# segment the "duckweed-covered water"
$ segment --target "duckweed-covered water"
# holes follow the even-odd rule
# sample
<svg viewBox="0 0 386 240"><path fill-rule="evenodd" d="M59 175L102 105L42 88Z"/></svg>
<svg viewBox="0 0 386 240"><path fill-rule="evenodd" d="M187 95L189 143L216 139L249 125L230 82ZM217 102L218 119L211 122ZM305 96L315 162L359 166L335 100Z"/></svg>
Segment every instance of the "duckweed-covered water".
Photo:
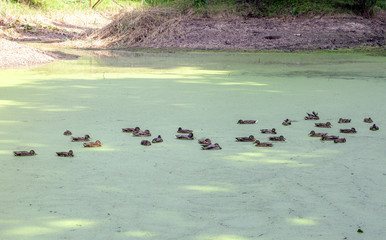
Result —
<svg viewBox="0 0 386 240"><path fill-rule="evenodd" d="M384 103L386 99L386 58L357 54L260 54L166 53L84 52L79 60L57 62L31 69L2 70L0 76L0 239L14 240L75 239L177 239L200 240L293 239L382 239L385 235L386 188L385 145L386 114ZM259 129L274 128L287 139L284 143L275 143L273 148L258 148L250 143L234 142L235 137L254 135L259 140L266 141L270 135L261 134ZM202 151L196 141L177 141L174 136L178 127L193 129L197 139L207 137L220 144L223 149L218 151ZM137 126L150 130L154 137L161 135L165 142L146 147L139 144L142 139L121 132L121 128ZM87 149L62 134L67 129L71 130L74 136L90 135L93 141L101 140L102 148ZM347 143L337 144L308 137L310 130L346 137ZM14 157L12 151L35 149L38 155L31 157ZM377 132L369 131L370 124L362 122L364 117L371 117L380 128ZM304 121L305 112L319 112L320 121ZM57 158L54 152L74 150L75 158ZM238 119L257 119L258 125L236 125ZM316 129L314 122L332 122L332 129ZM357 134L340 134L338 129L356 127ZM339 117L352 119L351 124L337 124ZM294 121L291 126L280 125L286 117Z"/></svg>

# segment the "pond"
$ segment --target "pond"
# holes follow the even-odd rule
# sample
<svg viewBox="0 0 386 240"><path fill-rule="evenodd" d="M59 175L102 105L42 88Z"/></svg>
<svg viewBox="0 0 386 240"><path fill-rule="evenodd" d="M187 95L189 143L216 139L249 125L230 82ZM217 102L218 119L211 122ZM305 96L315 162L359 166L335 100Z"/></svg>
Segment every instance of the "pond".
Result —
<svg viewBox="0 0 386 240"><path fill-rule="evenodd" d="M0 239L16 240L71 239L177 239L200 240L290 239L378 239L385 235L386 143L385 126L386 58L361 54L319 53L148 53L84 51L78 60L54 62L37 68L0 71L0 192ZM235 142L235 137L254 135L256 139L267 142L270 135L260 133L260 129L272 129L287 138L285 142L275 142L273 148L261 148L247 142ZM68 129L76 136L90 135L92 141L101 140L101 148L87 148L62 133ZM347 142L336 144L307 136L311 130L345 137ZM197 139L207 137L220 144L222 150L202 151ZM137 127L151 130L152 137L134 137L129 133L123 133L121 128ZM175 139L178 127L192 129L196 138L192 141ZM140 145L141 140L154 138L160 134L165 142L146 146ZM12 151L35 150L37 155L29 157L14 157ZM71 150L75 153L73 158L58 158L54 152ZM369 131L371 124L362 122L365 117L371 117L379 127L380 131ZM318 112L321 120L304 120L306 113ZM315 127L315 122L332 122L332 128L320 129ZM356 127L356 134L341 134L338 129ZM259 120L257 124L236 124L239 119ZM350 118L352 123L338 124L338 118ZM282 122L287 118L293 121L291 126L283 126Z"/></svg>

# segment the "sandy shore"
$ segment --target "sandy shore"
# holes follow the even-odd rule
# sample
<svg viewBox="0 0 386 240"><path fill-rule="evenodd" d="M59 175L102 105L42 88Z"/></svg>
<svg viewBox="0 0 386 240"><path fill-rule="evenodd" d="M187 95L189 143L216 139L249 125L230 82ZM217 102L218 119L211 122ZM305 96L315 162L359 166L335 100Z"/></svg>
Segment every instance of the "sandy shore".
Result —
<svg viewBox="0 0 386 240"><path fill-rule="evenodd" d="M55 60L55 57L46 52L39 49L15 42L3 39L0 39L0 68L7 68L21 66L29 66L38 64L47 63Z"/></svg>

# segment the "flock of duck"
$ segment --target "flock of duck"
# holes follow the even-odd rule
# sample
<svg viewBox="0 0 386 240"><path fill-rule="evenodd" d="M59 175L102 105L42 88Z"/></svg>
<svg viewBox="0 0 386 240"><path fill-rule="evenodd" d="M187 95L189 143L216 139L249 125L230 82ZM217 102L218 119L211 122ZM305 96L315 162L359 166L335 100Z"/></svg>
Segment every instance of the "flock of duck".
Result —
<svg viewBox="0 0 386 240"><path fill-rule="evenodd" d="M272 136L268 138L270 142L261 142L252 135L245 137L237 137L235 138L237 142L253 142L256 147L274 147L272 142L283 141L287 140L282 136ZM329 135L327 133L317 132L313 130L309 133L309 137L320 137L322 141L332 141L335 143L342 143L346 142L346 138L340 138L339 136ZM97 147L101 147L102 143L98 140L94 142L90 142L90 135L86 135L83 137L71 137L72 142L84 142L82 146L88 148ZM148 129L143 131L138 127L133 128L122 128L122 132L129 133L136 137L148 137L152 135ZM201 150L222 150L221 146L217 143L212 144L211 140L207 138L203 139L198 139L198 143L201 145ZM194 140L193 130L187 129L183 129L180 127L176 130L179 135L175 135L176 139L187 140ZM149 146L156 143L164 142L162 138L159 134L158 137L154 138L151 142L148 140L142 140L140 145ZM32 156L38 154L33 150L28 151L14 151L14 156ZM364 118L363 122L372 124L369 129L373 131L379 130L379 127L375 124L371 118ZM307 120L319 120L318 112L307 113L304 119ZM69 150L68 152L56 152L56 155L60 157L73 157L74 155L73 151ZM329 122L324 123L315 123L315 127L322 128L331 128L332 124ZM260 132L264 134L277 134L276 129L272 128L273 129L261 129ZM258 120L239 120L236 124L256 124ZM357 132L355 128L350 128L346 129L340 129L340 133L355 133ZM350 123L351 119L340 118L337 123ZM291 125L292 121L286 118L282 123L282 125L287 126ZM67 130L62 134L68 136L72 135L71 131Z"/></svg>

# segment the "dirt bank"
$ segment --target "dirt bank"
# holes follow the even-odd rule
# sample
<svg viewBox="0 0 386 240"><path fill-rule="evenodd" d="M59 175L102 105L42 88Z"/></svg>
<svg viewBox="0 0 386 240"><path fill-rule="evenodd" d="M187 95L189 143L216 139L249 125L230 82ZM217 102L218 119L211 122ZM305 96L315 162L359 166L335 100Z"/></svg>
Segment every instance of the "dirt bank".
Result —
<svg viewBox="0 0 386 240"><path fill-rule="evenodd" d="M83 39L84 47L103 48L148 48L224 50L307 50L353 48L365 46L380 47L385 45L385 34L386 24L385 17L381 16L370 19L365 19L361 17L348 15L330 16L321 16L308 18L302 17L294 18L290 17L284 18L261 18L222 20L207 18L197 18L177 15L173 18L169 18L170 14L160 13L158 17L156 11L151 16L141 13L137 15L130 13L119 17L104 28L96 30ZM165 20L159 21L163 16Z"/></svg>
<svg viewBox="0 0 386 240"><path fill-rule="evenodd" d="M365 19L361 17L348 15L288 18L261 18L222 20L207 18L179 17L175 19L170 19L165 23L143 24L148 28L142 29L129 27L124 31L114 28L119 25L124 17L119 17L103 28L91 31L83 26L84 31L90 32L82 37L78 35L83 33L75 26L65 29L59 23L55 30L33 28L35 31L17 31L17 35L10 36L1 34L8 30L6 22L0 22L1 28L0 37L10 40L39 42L52 44L63 43L68 47L82 48L139 49L177 49L200 50L239 50L243 51L268 50L281 50L285 51L354 48L366 46L377 47L385 47L385 40L386 18L383 13L372 19ZM59 56L2 39L0 39L0 67L10 67L43 63L52 61ZM135 35L136 31L140 31L142 35ZM77 40L72 40L75 36Z"/></svg>

